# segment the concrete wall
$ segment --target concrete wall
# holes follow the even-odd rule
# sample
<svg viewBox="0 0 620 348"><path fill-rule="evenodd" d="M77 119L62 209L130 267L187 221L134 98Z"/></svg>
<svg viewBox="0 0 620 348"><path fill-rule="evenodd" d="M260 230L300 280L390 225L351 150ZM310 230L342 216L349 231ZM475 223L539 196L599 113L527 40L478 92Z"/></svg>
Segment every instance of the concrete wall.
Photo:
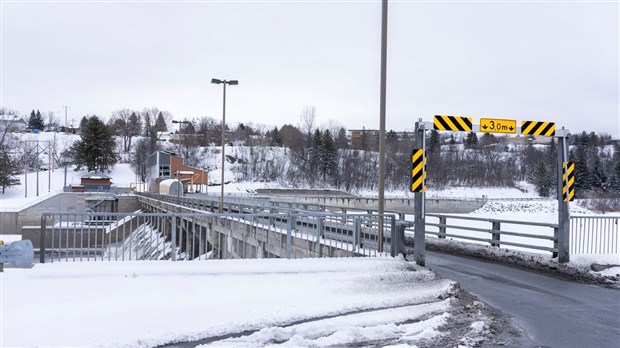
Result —
<svg viewBox="0 0 620 348"><path fill-rule="evenodd" d="M285 230L250 224L246 221L220 220L216 217L210 217L205 213L204 220L200 218L192 220L197 224L204 226L209 244L215 247L215 255L221 258L238 258L243 256L255 258L264 258L271 257L286 258L286 241L287 235ZM357 252L344 250L327 244L323 241L310 240L292 235L291 240L291 257L307 257L334 256L347 257L360 256ZM188 208L144 197L140 197L142 208L146 211L164 211L168 213L191 213L195 212ZM181 235L186 237L190 234L181 231L183 224L177 224L177 236ZM191 255L195 254L193 250L183 250ZM190 246L200 244L188 242ZM225 221L224 225L218 222Z"/></svg>
<svg viewBox="0 0 620 348"><path fill-rule="evenodd" d="M119 196L117 197L118 203L118 212L133 212L139 210L140 208L139 202L137 196Z"/></svg>
<svg viewBox="0 0 620 348"><path fill-rule="evenodd" d="M84 193L62 192L34 205L17 212L0 212L0 234L22 234L22 226L40 226L41 220L42 213L60 213L69 212L82 213L86 211L86 199L91 199L103 195L98 193ZM136 196L118 196L118 203L117 207L119 212L132 212L139 209L138 201ZM110 197L110 193L102 194Z"/></svg>
<svg viewBox="0 0 620 348"><path fill-rule="evenodd" d="M372 211L376 212L378 208L378 201L374 198L336 197L317 197L295 196L276 196L269 198L274 201L315 204L323 205L327 207L331 207L343 209ZM470 213L482 207L486 202L482 200L472 200L426 199L426 212L431 213ZM385 199L385 209L386 213L408 214L414 215L414 199Z"/></svg>

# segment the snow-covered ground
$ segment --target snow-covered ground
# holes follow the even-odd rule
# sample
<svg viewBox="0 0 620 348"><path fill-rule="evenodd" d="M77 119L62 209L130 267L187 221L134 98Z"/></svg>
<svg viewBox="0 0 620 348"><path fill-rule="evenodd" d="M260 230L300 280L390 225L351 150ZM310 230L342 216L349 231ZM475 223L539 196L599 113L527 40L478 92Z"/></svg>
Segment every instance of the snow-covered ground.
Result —
<svg viewBox="0 0 620 348"><path fill-rule="evenodd" d="M6 269L2 276L2 332L0 346L56 346L149 347L184 340L196 340L249 331L242 336L212 342L212 346L253 347L274 344L289 346L348 346L374 342L389 344L423 345L427 342L446 342L453 346L484 340L493 322L480 303L469 303L469 313L463 316L464 306L452 281L438 278L434 273L400 259L384 258L356 258L351 259L253 260L200 261L192 262L97 262L38 264L32 269ZM455 331L449 324L455 320L466 320L465 330Z"/></svg>
<svg viewBox="0 0 620 348"><path fill-rule="evenodd" d="M26 179L24 174L17 176L21 184L7 189L4 194L0 194L0 211L13 211L20 210L26 207L49 198L51 196L63 191L63 187L65 180L65 175L64 168L57 168L52 171L39 171L38 178L39 194L37 197L37 173L31 173L27 174L27 190L25 185ZM129 187L136 184L136 176L130 165L126 163L122 163L114 166L113 170L108 175L112 177L112 184L120 187ZM67 177L66 181L67 185L79 185L81 176L87 173L87 170L75 171L75 167L69 166L67 172Z"/></svg>
<svg viewBox="0 0 620 348"><path fill-rule="evenodd" d="M0 275L1 303L0 346L74 346L147 347L179 341L218 337L210 344L216 346L259 346L281 344L288 346L349 346L380 342L393 345L427 345L472 346L486 339L495 322L480 303L470 303L465 311L461 296L455 296L454 282L438 279L434 273L399 259L382 258L356 259L242 260L179 262L98 262L37 264L31 269L8 268ZM531 186L522 183L519 188L482 188L458 187L429 191L426 197L493 198L512 198L516 201L491 201L478 211L463 216L557 223L557 204L556 200L526 201L537 196ZM25 197L25 176L19 176L22 184L0 195L0 211L16 211L61 191L64 180L64 169L39 172L39 197L36 196L36 174L28 174L28 197ZM535 254L446 240L438 242L457 244L473 253L492 253L496 258L517 257L545 267L555 267L549 253ZM587 272L592 264L620 265L620 255L571 255L571 261L566 267ZM259 188L280 187L277 183L253 182L234 182L224 186L226 195L250 194ZM135 185L136 177L128 164L117 164L110 175L117 186L127 187ZM67 184L77 184L85 171L76 172L68 168ZM620 266L595 272L602 276L614 277L620 273ZM572 203L571 214L593 214ZM409 196L406 192L387 192L386 197ZM245 335L228 338L222 336L245 331ZM210 175L218 182L220 173L215 169ZM454 321L466 322L455 332ZM213 186L208 188L219 194L220 186ZM539 233L538 227L532 227L528 233ZM235 177L226 170L226 180ZM48 194L48 173L52 176ZM19 236L9 236L8 242Z"/></svg>

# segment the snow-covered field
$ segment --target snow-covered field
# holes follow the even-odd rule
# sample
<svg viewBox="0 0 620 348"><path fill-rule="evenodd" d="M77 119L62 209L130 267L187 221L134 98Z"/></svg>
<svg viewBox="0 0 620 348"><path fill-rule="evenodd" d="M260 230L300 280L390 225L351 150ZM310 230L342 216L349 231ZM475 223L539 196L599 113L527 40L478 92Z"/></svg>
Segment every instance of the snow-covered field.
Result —
<svg viewBox="0 0 620 348"><path fill-rule="evenodd" d="M467 320L469 327L450 341L452 345L483 340L493 319L484 315L483 304L474 304L472 313L459 319L456 313L463 310L457 300L453 281L438 278L434 273L400 259L382 258L357 258L353 259L259 260L198 261L194 262L97 262L38 264L32 269L6 269L2 276L2 346L56 346L149 347L184 340L195 340L248 331L245 335L235 338L214 340L213 346L255 347L277 343L286 346L347 346L379 341L387 344L422 345L429 340L440 342L455 331L448 325L454 320Z"/></svg>

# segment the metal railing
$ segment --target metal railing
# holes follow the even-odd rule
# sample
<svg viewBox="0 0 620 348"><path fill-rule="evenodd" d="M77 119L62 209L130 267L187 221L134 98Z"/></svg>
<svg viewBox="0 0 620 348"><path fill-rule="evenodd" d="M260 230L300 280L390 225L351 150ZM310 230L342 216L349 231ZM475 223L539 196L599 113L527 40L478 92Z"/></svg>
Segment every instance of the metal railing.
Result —
<svg viewBox="0 0 620 348"><path fill-rule="evenodd" d="M435 236L441 239L446 237L499 247L501 246L513 249L551 252L553 257L557 256L558 250L558 224L537 222L511 220L440 214L426 214L426 234ZM620 217L600 216L570 216L570 254L620 254ZM409 228L406 232L413 233Z"/></svg>
<svg viewBox="0 0 620 348"><path fill-rule="evenodd" d="M426 214L426 234L436 236L442 239L446 237L476 242L498 247L505 246L521 249L529 250L546 251L551 252L554 256L558 253L557 240L558 224L486 218L440 214ZM531 232L523 232L524 225ZM514 228L519 225L518 231L509 230Z"/></svg>
<svg viewBox="0 0 620 348"><path fill-rule="evenodd" d="M242 214L180 213L44 213L41 219L40 262L69 261L189 260L243 258L284 258L384 256L388 253L377 253L377 243L384 242L384 250L396 251L389 243L400 241L395 235L397 226L395 216L385 214L381 220L379 215L332 214L290 211L284 214L258 213ZM385 237L381 242L376 239L379 221L384 223Z"/></svg>
<svg viewBox="0 0 620 348"><path fill-rule="evenodd" d="M620 254L620 230L619 226L620 220L620 216L571 216L570 221L570 254Z"/></svg>

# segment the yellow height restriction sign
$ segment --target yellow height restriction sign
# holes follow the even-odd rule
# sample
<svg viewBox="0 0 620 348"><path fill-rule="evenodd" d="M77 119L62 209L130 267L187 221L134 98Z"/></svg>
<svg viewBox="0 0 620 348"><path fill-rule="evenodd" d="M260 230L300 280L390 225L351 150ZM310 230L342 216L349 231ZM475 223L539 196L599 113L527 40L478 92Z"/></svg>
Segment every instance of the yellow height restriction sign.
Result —
<svg viewBox="0 0 620 348"><path fill-rule="evenodd" d="M500 119L480 118L480 132L497 133L504 133L515 134L517 130L517 120Z"/></svg>

